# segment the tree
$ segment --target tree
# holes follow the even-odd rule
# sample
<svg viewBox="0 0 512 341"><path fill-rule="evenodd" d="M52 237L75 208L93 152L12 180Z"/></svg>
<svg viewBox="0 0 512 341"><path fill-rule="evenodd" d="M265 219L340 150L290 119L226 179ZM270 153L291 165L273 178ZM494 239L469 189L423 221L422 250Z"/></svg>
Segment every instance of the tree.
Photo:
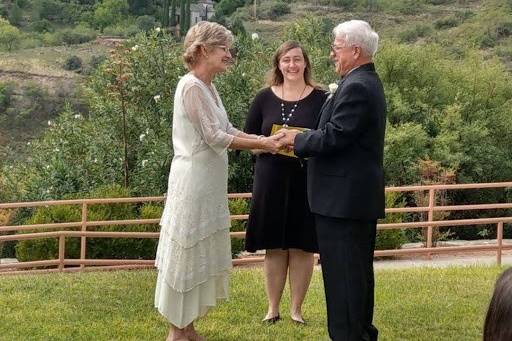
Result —
<svg viewBox="0 0 512 341"><path fill-rule="evenodd" d="M169 26L169 4L170 0L164 0L163 3L162 24L164 28Z"/></svg>
<svg viewBox="0 0 512 341"><path fill-rule="evenodd" d="M105 0L104 2L97 6L94 12L94 20L97 26L103 31L104 28L108 26L114 25L120 22L125 18L128 13L129 8L128 4L126 0Z"/></svg>
<svg viewBox="0 0 512 341"><path fill-rule="evenodd" d="M185 35L187 31L186 28L186 18L185 20L186 14L186 6L187 0L180 0L180 18L179 22L180 28L180 35Z"/></svg>
<svg viewBox="0 0 512 341"><path fill-rule="evenodd" d="M187 0L186 3L185 12L185 16L184 20L185 24L183 32L186 33L190 27L190 21L191 17L190 8L190 0Z"/></svg>
<svg viewBox="0 0 512 341"><path fill-rule="evenodd" d="M11 51L18 46L22 37L21 31L17 28L9 24L7 20L0 18L0 46L2 46L9 51Z"/></svg>
<svg viewBox="0 0 512 341"><path fill-rule="evenodd" d="M17 3L14 3L10 11L9 12L9 20L12 25L19 25L22 19L22 11L20 7L19 7Z"/></svg>
<svg viewBox="0 0 512 341"><path fill-rule="evenodd" d="M171 27L175 27L176 25L176 10L177 0L171 0L171 8L170 21L170 25Z"/></svg>

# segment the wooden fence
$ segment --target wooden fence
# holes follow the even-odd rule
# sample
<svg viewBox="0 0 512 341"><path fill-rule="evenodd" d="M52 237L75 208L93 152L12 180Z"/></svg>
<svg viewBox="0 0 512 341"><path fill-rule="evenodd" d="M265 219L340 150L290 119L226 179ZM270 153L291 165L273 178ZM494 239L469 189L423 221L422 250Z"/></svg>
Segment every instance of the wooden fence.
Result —
<svg viewBox="0 0 512 341"><path fill-rule="evenodd" d="M93 221L88 220L88 210L91 205L129 203L162 202L164 197L140 197L133 198L83 199L34 202L6 203L0 204L0 209L12 209L42 207L60 205L81 205L81 221L61 223L8 226L0 226L0 244L7 241L16 241L32 239L54 238L58 239L58 258L49 260L22 262L6 264L0 264L0 274L9 274L43 272L68 272L107 269L118 269L150 267L154 266L154 260L126 259L88 259L86 252L88 238L159 238L159 232L110 232L88 231L88 227L109 225L158 224L159 219L133 219L127 220ZM411 229L424 228L426 232L426 241L424 247L406 249L380 250L375 252L375 257L421 254L430 255L440 253L486 251L496 251L497 264L501 265L502 251L512 249L512 245L503 245L503 225L512 223L512 216L503 213L501 217L452 220L434 220L434 212L441 212L483 210L503 210L512 208L512 203L499 203L443 206L437 205L436 193L453 190L464 190L501 189L512 188L512 182L497 183L412 186L386 188L386 192L422 192L428 199L428 206L412 207L386 208L386 213L426 213L426 220L414 222L388 223L378 224L378 230L393 229ZM497 225L496 244L484 245L441 247L433 245L433 230L442 227L455 227ZM80 238L80 259L67 259L65 253L66 237ZM233 258L233 265L240 265L261 262L263 257ZM229 199L239 198L250 199L251 193L228 194ZM246 232L231 232L231 238L244 238ZM231 216L231 220L247 220L248 214ZM66 228L80 228L80 231L70 231ZM17 232L31 229L31 233L19 233ZM36 232L39 230L56 230L52 231Z"/></svg>

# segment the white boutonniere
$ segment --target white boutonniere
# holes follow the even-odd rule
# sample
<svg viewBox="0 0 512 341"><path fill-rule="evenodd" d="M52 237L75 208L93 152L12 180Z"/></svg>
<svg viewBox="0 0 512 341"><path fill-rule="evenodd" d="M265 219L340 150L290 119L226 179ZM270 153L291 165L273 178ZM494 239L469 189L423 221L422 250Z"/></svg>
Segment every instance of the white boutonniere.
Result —
<svg viewBox="0 0 512 341"><path fill-rule="evenodd" d="M329 92L328 99L329 99L333 96L336 91L338 87L338 84L336 83L330 83L328 86Z"/></svg>

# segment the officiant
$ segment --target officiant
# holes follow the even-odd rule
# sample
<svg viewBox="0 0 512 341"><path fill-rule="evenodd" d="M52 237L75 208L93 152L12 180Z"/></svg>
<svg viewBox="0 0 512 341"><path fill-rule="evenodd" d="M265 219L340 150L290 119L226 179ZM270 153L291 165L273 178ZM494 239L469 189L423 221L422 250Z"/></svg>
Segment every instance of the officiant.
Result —
<svg viewBox="0 0 512 341"><path fill-rule="evenodd" d="M300 160L291 153L282 152L275 155L253 151L257 154L255 165L252 201L246 236L246 250L252 252L259 250L266 250L264 265L266 293L268 300L268 309L263 321L274 324L281 318L279 308L281 298L288 274L291 294L290 318L297 323L304 324L301 308L311 279L314 261L314 253L318 251L313 215L310 211L306 193L306 169L304 160ZM272 67L268 75L268 86L258 93L250 107L245 128L245 133L268 136L282 127L292 127L304 130L315 128L326 93L316 85L312 79L310 62L307 53L299 43L294 41L287 41L278 48L273 58Z"/></svg>

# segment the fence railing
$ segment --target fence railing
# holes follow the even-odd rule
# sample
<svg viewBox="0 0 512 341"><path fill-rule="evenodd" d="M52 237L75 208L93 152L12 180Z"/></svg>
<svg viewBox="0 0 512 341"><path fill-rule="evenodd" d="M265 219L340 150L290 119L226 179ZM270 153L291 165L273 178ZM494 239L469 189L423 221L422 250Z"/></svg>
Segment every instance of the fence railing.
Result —
<svg viewBox="0 0 512 341"><path fill-rule="evenodd" d="M125 220L91 221L87 218L90 205L105 204L162 202L164 197L139 197L132 198L84 199L32 202L8 203L0 204L0 209L11 209L65 205L81 205L81 220L75 222L6 226L0 226L0 242L52 238L58 239L58 259L0 264L0 274L8 274L34 272L68 272L93 270L150 267L154 266L154 260L126 259L87 259L87 238L147 238L158 239L159 232L111 232L89 231L89 227L113 225L158 224L160 219L131 219ZM434 220L434 212L440 212L482 210L500 210L512 208L512 203L494 203L463 205L437 205L436 194L441 191L474 189L479 190L493 188L512 188L512 182L496 183L410 186L386 188L386 192L422 192L428 199L428 205L419 207L386 207L386 213L426 213L427 219L423 221L378 224L378 230L395 229L413 229L422 228L426 229L426 241L424 247L375 251L375 257L423 254L429 255L441 253L484 251L495 251L497 264L501 265L503 251L512 249L512 245L503 245L503 225L512 223L512 216L504 215L499 217L451 220ZM433 246L433 232L436 228L490 225L497 225L496 244L486 245L456 246ZM80 257L76 259L66 259L66 237L80 238ZM239 265L261 262L264 257L233 258L233 265ZM251 193L237 193L228 195L229 199L240 198L247 199L251 198ZM248 220L248 214L231 215L232 220ZM230 232L231 238L245 238L245 232ZM70 231L66 228L80 228L80 231ZM17 233L29 229L31 233ZM31 269L22 271L19 269ZM42 232L37 230L47 230Z"/></svg>

